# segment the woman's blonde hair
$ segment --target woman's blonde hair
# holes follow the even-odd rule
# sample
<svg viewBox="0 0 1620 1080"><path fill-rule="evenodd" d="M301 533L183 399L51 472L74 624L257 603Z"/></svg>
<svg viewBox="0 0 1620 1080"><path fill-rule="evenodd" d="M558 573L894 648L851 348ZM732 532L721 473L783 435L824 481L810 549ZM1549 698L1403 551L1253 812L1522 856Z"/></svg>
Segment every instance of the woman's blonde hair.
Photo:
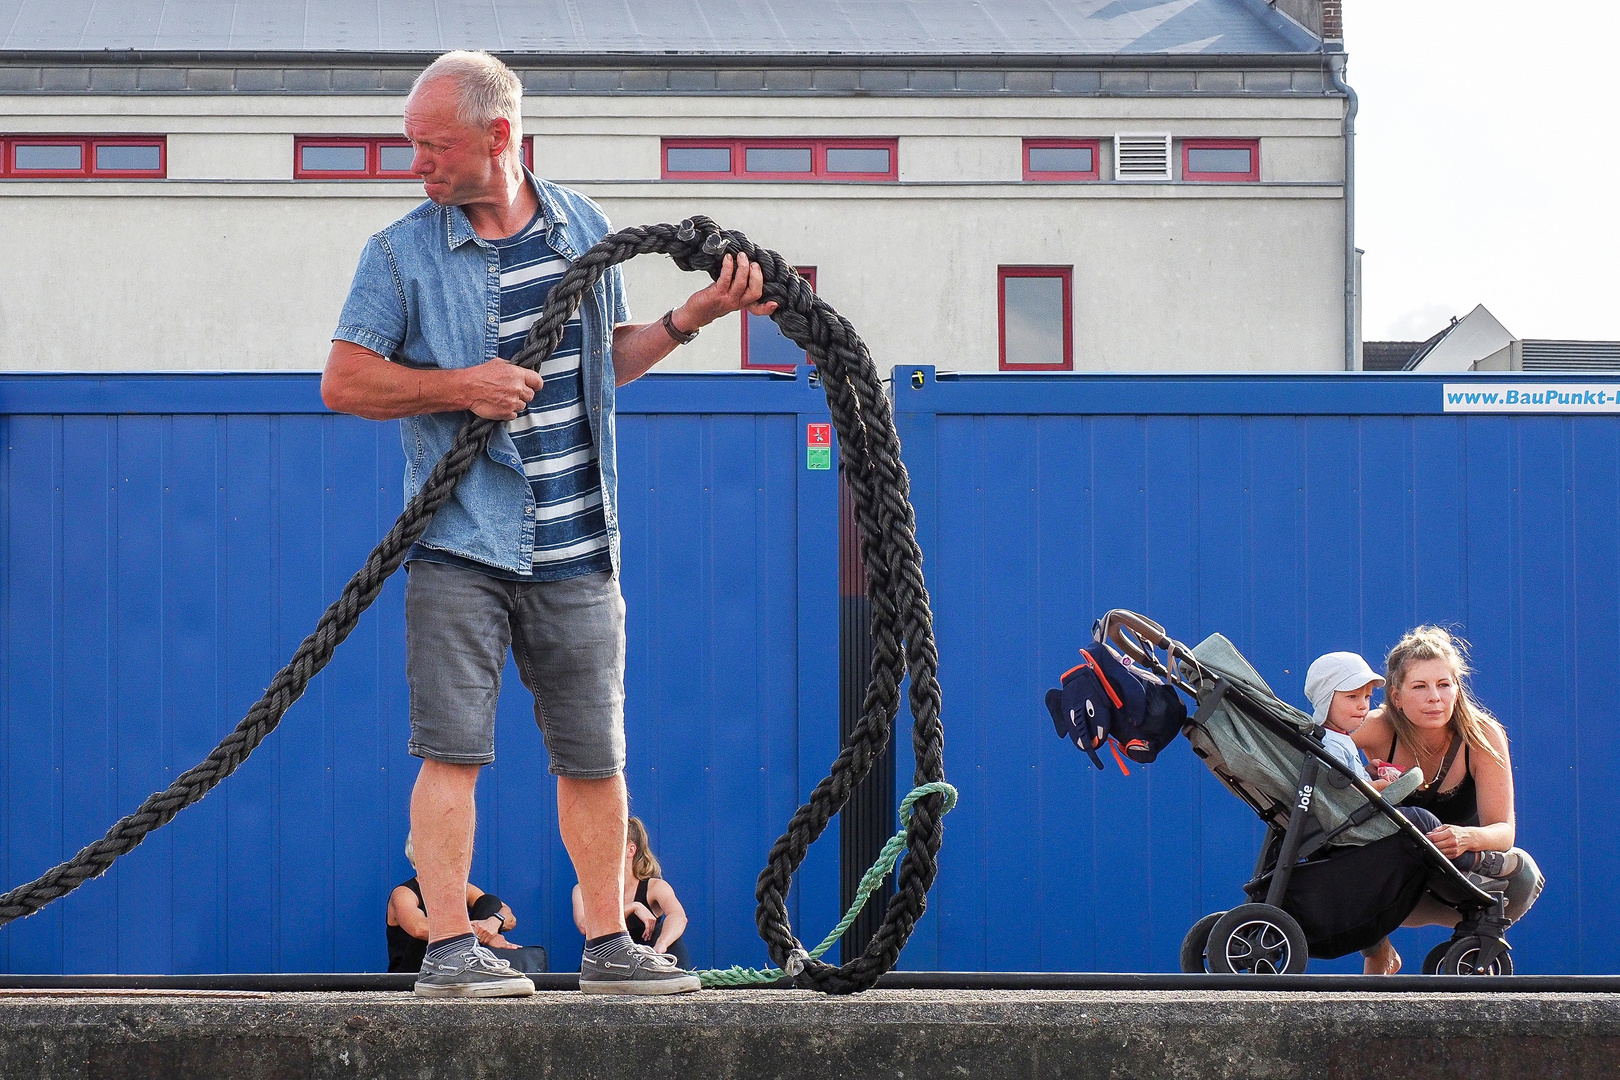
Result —
<svg viewBox="0 0 1620 1080"><path fill-rule="evenodd" d="M414 849L412 833L408 832L404 845L404 853L407 860L413 868L417 868L414 856Z"/></svg>
<svg viewBox="0 0 1620 1080"><path fill-rule="evenodd" d="M1466 678L1472 672L1467 662L1468 642L1438 626L1428 625L1410 630L1390 652L1386 660L1386 700L1387 712L1397 737L1416 747L1417 741L1416 728L1394 702L1395 693L1403 687L1406 674L1414 664L1440 659L1447 664L1458 691L1449 726L1462 737L1466 745L1475 751L1484 753L1505 766L1507 762L1489 737L1490 730L1503 731L1500 722L1472 696Z"/></svg>
<svg viewBox="0 0 1620 1080"><path fill-rule="evenodd" d="M661 866L651 850L646 829L639 818L633 816L628 819L628 842L635 844L636 850L632 860L631 871L639 881L661 878Z"/></svg>

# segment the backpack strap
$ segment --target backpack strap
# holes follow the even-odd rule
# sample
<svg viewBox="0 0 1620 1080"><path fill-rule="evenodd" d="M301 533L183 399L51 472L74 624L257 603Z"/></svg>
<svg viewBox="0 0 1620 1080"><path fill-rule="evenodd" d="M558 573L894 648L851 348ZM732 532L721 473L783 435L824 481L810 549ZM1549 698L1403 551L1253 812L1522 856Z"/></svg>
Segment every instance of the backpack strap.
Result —
<svg viewBox="0 0 1620 1080"><path fill-rule="evenodd" d="M1116 708L1123 709L1124 705L1119 695L1108 680L1102 669L1088 651L1081 649L1080 653L1085 662L1084 666L1090 666L1095 673L1101 685Z"/></svg>

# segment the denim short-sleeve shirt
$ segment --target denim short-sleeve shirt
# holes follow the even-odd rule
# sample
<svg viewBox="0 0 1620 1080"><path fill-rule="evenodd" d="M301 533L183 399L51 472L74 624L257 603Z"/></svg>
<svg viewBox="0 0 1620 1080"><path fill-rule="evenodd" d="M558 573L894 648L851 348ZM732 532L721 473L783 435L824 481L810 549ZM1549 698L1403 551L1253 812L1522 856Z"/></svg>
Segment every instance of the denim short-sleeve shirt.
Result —
<svg viewBox="0 0 1620 1080"><path fill-rule="evenodd" d="M461 208L427 202L369 239L332 338L348 341L408 367L450 369L470 367L497 358L500 326L500 253L495 245L477 236ZM526 573L532 565L537 507L517 449L504 425L497 427L486 449L438 512L420 541L426 546L515 573ZM613 569L619 566L614 410L615 386L611 349L613 327L629 320L620 269L615 265L581 298L581 359L585 411L599 459L603 505ZM601 208L584 196L524 173L538 197L548 243L571 263L611 231ZM471 413L424 414L399 421L406 461L405 497L414 496Z"/></svg>

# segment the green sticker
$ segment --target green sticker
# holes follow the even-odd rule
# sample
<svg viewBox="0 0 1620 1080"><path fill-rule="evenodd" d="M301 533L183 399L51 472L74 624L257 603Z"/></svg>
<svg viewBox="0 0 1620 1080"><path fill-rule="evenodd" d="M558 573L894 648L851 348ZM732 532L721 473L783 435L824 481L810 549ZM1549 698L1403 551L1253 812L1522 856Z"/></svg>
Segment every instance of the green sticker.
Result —
<svg viewBox="0 0 1620 1080"><path fill-rule="evenodd" d="M806 462L808 470L831 470L831 447L807 447L807 457Z"/></svg>

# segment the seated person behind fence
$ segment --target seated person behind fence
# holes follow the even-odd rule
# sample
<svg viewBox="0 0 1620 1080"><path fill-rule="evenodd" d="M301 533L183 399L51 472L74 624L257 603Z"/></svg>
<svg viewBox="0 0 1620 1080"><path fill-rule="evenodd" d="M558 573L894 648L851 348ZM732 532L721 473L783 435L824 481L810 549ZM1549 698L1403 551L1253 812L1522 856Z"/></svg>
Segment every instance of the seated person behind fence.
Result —
<svg viewBox="0 0 1620 1080"><path fill-rule="evenodd" d="M429 927L424 901L417 878L413 877L392 890L386 913L389 963L388 972L419 973L427 947ZM480 943L492 948L516 950L520 947L504 939L503 931L515 928L516 919L510 908L493 894L485 892L469 883L467 887L467 904L472 927ZM415 869L414 849L409 833L404 848L407 859Z"/></svg>
<svg viewBox="0 0 1620 1080"><path fill-rule="evenodd" d="M1312 719L1325 727L1322 749L1356 776L1369 780L1376 790L1384 790L1403 770L1382 761L1375 773L1363 766L1362 754L1352 737L1361 727L1369 715L1373 690L1384 685L1384 678L1376 674L1358 653L1336 652L1320 656L1309 667L1304 688L1315 709ZM1477 873L1483 886L1505 889L1503 867L1510 854L1500 851L1464 851L1451 858L1452 864L1465 873ZM1403 805L1396 808L1410 822L1426 835L1442 828L1440 818L1424 807ZM1437 835L1430 838L1437 841L1443 836Z"/></svg>
<svg viewBox="0 0 1620 1080"><path fill-rule="evenodd" d="M1508 918L1518 921L1528 912L1543 888L1544 878L1530 854L1517 847L1513 776L1508 738L1501 724L1470 695L1465 644L1440 627L1426 626L1408 632L1386 658L1386 701L1355 734L1355 743L1372 755L1381 755L1402 771L1417 764L1429 779L1405 802L1431 811L1443 824L1428 835L1442 853L1451 859L1466 853L1502 854L1501 866L1482 871L1502 884ZM1425 896L1403 925L1456 925L1460 917L1457 911ZM1392 974L1399 970L1401 960L1387 940L1367 951L1366 972ZM1480 881L1486 891L1498 891L1495 883Z"/></svg>
<svg viewBox="0 0 1620 1080"><path fill-rule="evenodd" d="M625 887L623 899L627 928L633 940L652 945L656 952L670 954L681 969L690 969L688 949L681 939L689 921L672 887L661 878L661 867L650 846L645 828L639 818L633 816L628 819L624 874ZM576 884L572 894L574 921L583 934L583 901L580 887Z"/></svg>

